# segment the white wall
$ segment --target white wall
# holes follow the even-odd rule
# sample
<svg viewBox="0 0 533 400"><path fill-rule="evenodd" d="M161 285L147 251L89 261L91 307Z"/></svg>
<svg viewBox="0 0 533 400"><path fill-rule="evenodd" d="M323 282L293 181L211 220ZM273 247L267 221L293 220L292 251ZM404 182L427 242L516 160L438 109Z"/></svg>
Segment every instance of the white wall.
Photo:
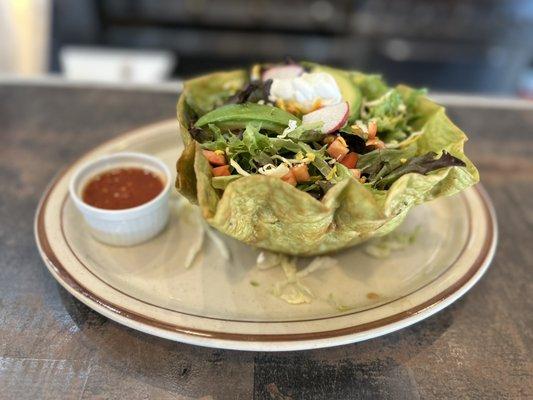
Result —
<svg viewBox="0 0 533 400"><path fill-rule="evenodd" d="M0 0L0 73L7 73L21 75L33 75L46 73L48 62L48 54L50 39L51 0Z"/></svg>

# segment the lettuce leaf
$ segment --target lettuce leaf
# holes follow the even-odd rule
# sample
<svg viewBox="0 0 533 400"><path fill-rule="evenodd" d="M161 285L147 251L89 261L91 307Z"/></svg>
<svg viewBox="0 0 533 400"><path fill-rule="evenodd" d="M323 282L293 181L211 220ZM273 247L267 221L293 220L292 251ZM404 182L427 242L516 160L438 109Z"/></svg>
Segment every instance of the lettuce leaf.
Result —
<svg viewBox="0 0 533 400"><path fill-rule="evenodd" d="M184 101L194 114L199 117L214 109L222 105L244 85L248 81L248 77L246 71L240 70L225 72L219 72L193 79L185 82L183 91Z"/></svg>
<svg viewBox="0 0 533 400"><path fill-rule="evenodd" d="M409 173L416 173L424 175L435 170L442 168L456 166L465 167L466 165L463 161L449 154L444 151L440 158L435 158L438 156L434 151L408 160L402 165L389 172L378 180L375 187L382 190L389 188L392 183L402 176Z"/></svg>
<svg viewBox="0 0 533 400"><path fill-rule="evenodd" d="M266 103L269 101L269 96L272 80L268 80L265 82L258 80L249 83L241 90L236 93L227 100L227 104L242 104L248 102L257 103L258 101L262 101Z"/></svg>

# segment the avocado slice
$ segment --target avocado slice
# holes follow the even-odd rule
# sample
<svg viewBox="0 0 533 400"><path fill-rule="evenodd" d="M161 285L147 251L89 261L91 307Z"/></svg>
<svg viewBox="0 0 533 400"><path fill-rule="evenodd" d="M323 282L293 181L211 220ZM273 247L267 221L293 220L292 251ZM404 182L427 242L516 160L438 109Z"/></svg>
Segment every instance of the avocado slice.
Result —
<svg viewBox="0 0 533 400"><path fill-rule="evenodd" d="M319 64L308 62L302 62L301 64L312 72L324 72L330 74L334 78L338 85L343 99L348 102L350 109L348 121L348 124L352 123L359 118L362 101L362 94L358 87L356 87L351 78L349 72L330 67L324 66Z"/></svg>
<svg viewBox="0 0 533 400"><path fill-rule="evenodd" d="M297 117L279 108L268 105L264 105L253 103L247 103L243 104L230 104L219 107L202 116L194 125L199 128L212 124L214 124L223 129L244 129L248 123L253 122L260 123L263 129L281 133L287 127L290 120L296 120L299 124L300 120Z"/></svg>

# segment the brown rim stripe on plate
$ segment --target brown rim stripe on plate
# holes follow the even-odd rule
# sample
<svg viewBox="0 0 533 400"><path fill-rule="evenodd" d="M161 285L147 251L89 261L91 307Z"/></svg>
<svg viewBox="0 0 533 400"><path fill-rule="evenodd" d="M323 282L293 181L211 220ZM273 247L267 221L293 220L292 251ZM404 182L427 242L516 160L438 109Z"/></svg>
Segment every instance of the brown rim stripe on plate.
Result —
<svg viewBox="0 0 533 400"><path fill-rule="evenodd" d="M494 211L489 207L487 197L483 189L478 185L474 188L482 200L484 213L489 224L487 234L480 253L472 265L464 275L447 288L427 301L403 312L378 320L362 324L329 331L289 334L246 334L222 332L188 328L163 322L134 312L105 300L88 290L75 279L63 266L54 252L47 237L44 222L45 213L48 200L56 185L67 172L72 168L72 164L55 177L39 204L36 216L36 235L37 243L42 253L58 277L67 285L82 296L91 301L120 316L152 327L171 332L217 339L239 341L288 341L311 340L344 336L382 327L399 321L417 314L438 304L456 292L470 281L487 260L492 248L495 234L494 219ZM83 157L119 139L132 135L131 131L104 143L83 156ZM343 317L350 314L342 314L337 317Z"/></svg>
<svg viewBox="0 0 533 400"><path fill-rule="evenodd" d="M84 269L102 283L121 294L134 300L152 307L179 314L200 318L226 322L247 323L261 324L268 323L287 323L308 322L325 320L354 315L381 307L403 299L425 288L438 280L456 264L466 251L471 241L472 214L470 205L461 193L461 198L464 202L467 210L468 226L468 230L467 239L460 251L453 261L434 278L422 286L415 289L394 299L372 306L366 308L344 313L340 313L336 315L306 319L290 320L247 320L229 319L195 314L168 308L137 298L119 289L105 281L92 271L81 259L78 253L75 252L68 239L64 229L64 209L69 197L67 193L62 202L60 216L61 220L60 224L61 234L66 245L72 255Z"/></svg>

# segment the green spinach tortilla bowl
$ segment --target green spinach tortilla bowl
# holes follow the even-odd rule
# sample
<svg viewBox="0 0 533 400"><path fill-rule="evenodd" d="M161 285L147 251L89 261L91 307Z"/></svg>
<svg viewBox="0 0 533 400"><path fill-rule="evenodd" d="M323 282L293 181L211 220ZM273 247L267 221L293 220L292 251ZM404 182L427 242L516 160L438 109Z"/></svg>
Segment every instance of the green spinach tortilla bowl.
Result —
<svg viewBox="0 0 533 400"><path fill-rule="evenodd" d="M339 250L388 233L400 225L412 207L439 197L454 195L479 181L478 171L464 153L465 134L448 118L443 107L433 102L422 93L407 86L387 87L379 76L335 69L311 63L300 63L303 74L324 73L332 77L349 109L343 125L332 132L320 132L318 125L312 125L305 136L291 137L291 129L283 116L290 112L278 106L283 103L269 97L272 83L264 80L265 72L273 67L260 64L249 70L218 72L187 81L177 103L179 129L185 148L178 161L176 187L188 200L199 206L206 221L219 231L252 246L295 256L312 256ZM265 155L256 149L263 142L268 146L290 140L308 150L307 157L312 181L296 184L278 176L264 174L256 158L242 152L234 158L228 148L238 145L253 154ZM343 135L347 139L366 140L367 147L357 155L359 169L348 169L328 155L327 141ZM218 153L229 159L224 176L216 176L216 168L206 156L206 149L214 149L218 143ZM377 122L377 136L384 145L378 147L369 145L368 131L369 121ZM268 154L269 159L292 166L285 149L284 157ZM294 111L295 125L305 125L306 116ZM281 110L268 113L250 113L260 106ZM237 163L241 156L251 161L244 168ZM315 133L318 140L310 144L304 142ZM253 89L263 95L253 99L249 95ZM240 107L237 114L225 111ZM292 162L303 157L297 152ZM224 151L224 139L230 143ZM319 175L328 166L327 174ZM253 143L246 139L255 137ZM201 125L203 120L211 123ZM280 79L287 79L282 73Z"/></svg>

